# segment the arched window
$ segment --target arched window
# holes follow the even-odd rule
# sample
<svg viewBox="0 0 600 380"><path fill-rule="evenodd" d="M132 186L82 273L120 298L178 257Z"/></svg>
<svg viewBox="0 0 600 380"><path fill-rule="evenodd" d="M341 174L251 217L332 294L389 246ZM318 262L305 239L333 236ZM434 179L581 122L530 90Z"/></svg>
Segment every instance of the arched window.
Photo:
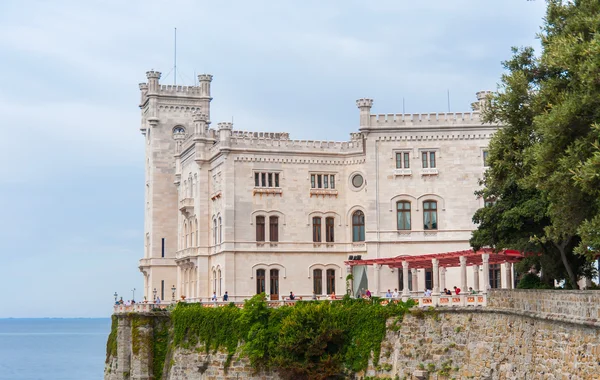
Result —
<svg viewBox="0 0 600 380"><path fill-rule="evenodd" d="M322 283L322 270L320 269L314 269L313 272L313 292L317 295L322 295L322 288L323 290Z"/></svg>
<svg viewBox="0 0 600 380"><path fill-rule="evenodd" d="M190 223L190 246L195 246L195 229L194 220L191 220Z"/></svg>
<svg viewBox="0 0 600 380"><path fill-rule="evenodd" d="M334 217L326 217L326 242L334 242Z"/></svg>
<svg viewBox="0 0 600 380"><path fill-rule="evenodd" d="M353 213L352 219L353 235L353 242L361 242L365 241L365 221L364 212L358 210Z"/></svg>
<svg viewBox="0 0 600 380"><path fill-rule="evenodd" d="M217 274L215 270L213 270L213 292L216 292L217 290L217 278L216 276Z"/></svg>
<svg viewBox="0 0 600 380"><path fill-rule="evenodd" d="M219 269L218 272L218 295L221 296L222 288L222 282L221 269Z"/></svg>
<svg viewBox="0 0 600 380"><path fill-rule="evenodd" d="M217 237L218 231L217 222L217 218L213 219L213 238L214 244L215 246L218 242Z"/></svg>
<svg viewBox="0 0 600 380"><path fill-rule="evenodd" d="M256 219L256 241L259 242L264 242L265 240L265 217L263 216L257 216Z"/></svg>
<svg viewBox="0 0 600 380"><path fill-rule="evenodd" d="M278 217L276 216L271 216L269 217L270 227L270 241L273 242L278 242Z"/></svg>
<svg viewBox="0 0 600 380"><path fill-rule="evenodd" d="M270 299L273 300L278 300L279 298L279 270L277 269L271 269L270 272Z"/></svg>
<svg viewBox="0 0 600 380"><path fill-rule="evenodd" d="M313 217L312 221L313 223L313 242L321 242L321 217Z"/></svg>
<svg viewBox="0 0 600 380"><path fill-rule="evenodd" d="M397 230L411 230L411 206L410 202L406 201L398 201L397 204Z"/></svg>
<svg viewBox="0 0 600 380"><path fill-rule="evenodd" d="M187 222L184 222L183 239L182 249L183 248L187 248Z"/></svg>
<svg viewBox="0 0 600 380"><path fill-rule="evenodd" d="M218 219L218 235L219 243L222 243L222 219L220 216Z"/></svg>
<svg viewBox="0 0 600 380"><path fill-rule="evenodd" d="M265 293L265 270L263 269L257 269L256 272L256 294Z"/></svg>
<svg viewBox="0 0 600 380"><path fill-rule="evenodd" d="M424 230L438 230L437 205L437 201L424 201L423 204L423 210Z"/></svg>
<svg viewBox="0 0 600 380"><path fill-rule="evenodd" d="M327 294L332 295L330 294L335 293L335 270L333 269L329 269L326 271L327 279Z"/></svg>

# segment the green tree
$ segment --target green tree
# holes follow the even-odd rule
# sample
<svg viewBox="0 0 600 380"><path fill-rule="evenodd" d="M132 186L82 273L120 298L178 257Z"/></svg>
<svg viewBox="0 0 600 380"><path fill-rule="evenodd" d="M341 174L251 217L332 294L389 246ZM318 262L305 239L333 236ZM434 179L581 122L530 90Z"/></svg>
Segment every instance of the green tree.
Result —
<svg viewBox="0 0 600 380"><path fill-rule="evenodd" d="M600 28L600 3L596 0L549 0L546 17L540 35L542 53L536 57L532 48L513 49L513 57L503 64L507 72L502 76L498 93L491 98L484 110L484 120L505 126L492 139L490 146L490 167L482 182L484 188L478 195L494 201L493 205L477 211L472 220L480 225L471 238L472 247L491 246L498 249L509 248L542 253L537 260L546 274L557 279L566 278L571 287L576 287L578 277L589 274L590 265L585 258L573 252L588 253L600 239L595 233L600 222L598 215L600 204L597 189L598 175L592 171L598 168L598 129L593 127L600 117L600 36L597 32ZM562 263L562 268L555 265L557 260Z"/></svg>

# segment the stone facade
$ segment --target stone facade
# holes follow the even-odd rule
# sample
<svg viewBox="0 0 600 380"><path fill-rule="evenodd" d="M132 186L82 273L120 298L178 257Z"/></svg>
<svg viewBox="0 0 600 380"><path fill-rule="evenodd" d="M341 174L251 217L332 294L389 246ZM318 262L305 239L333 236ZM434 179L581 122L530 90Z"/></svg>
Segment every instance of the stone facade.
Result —
<svg viewBox="0 0 600 380"><path fill-rule="evenodd" d="M147 83L140 84L142 117L141 130L145 137L146 155L145 253L139 264L145 280L144 294L150 301L156 293L163 300L185 296L189 299L207 299L215 292L219 298L227 291L235 299L243 299L263 290L276 299L291 292L303 296L345 293L348 270L344 264L349 255L376 258L446 252L469 249L468 241L475 226L471 220L473 213L485 203L473 195L484 172L484 157L489 140L499 126L482 123L479 112L371 115L372 99L358 99L358 130L345 142L292 140L287 133L234 131L232 123L221 123L211 129L210 112L212 75L199 75L199 87L159 85L160 72L149 71ZM366 269L368 281L361 286L381 296L388 289L401 288L400 271L375 265ZM511 266L497 270L495 285L511 287ZM447 268L446 283L449 288L461 284L458 268ZM425 270L420 269L414 274L422 291L427 285ZM473 279L482 275L476 267L468 277L468 287L482 282ZM398 204L411 209L400 215L410 218L410 227L405 219L398 223ZM477 93L481 103L487 93Z"/></svg>

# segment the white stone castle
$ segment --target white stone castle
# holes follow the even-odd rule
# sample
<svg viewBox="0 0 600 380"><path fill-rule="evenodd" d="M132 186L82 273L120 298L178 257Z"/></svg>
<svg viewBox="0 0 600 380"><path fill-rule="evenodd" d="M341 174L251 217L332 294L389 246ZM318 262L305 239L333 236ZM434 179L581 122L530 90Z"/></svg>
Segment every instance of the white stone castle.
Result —
<svg viewBox="0 0 600 380"><path fill-rule="evenodd" d="M163 299L207 300L215 293L220 299L227 290L231 300L240 300L263 291L275 300L293 293L306 297L345 293L349 257L367 259L439 253L469 249L469 239L475 226L470 218L485 203L473 195L485 171L488 141L499 126L482 123L479 112L371 115L372 99L358 99L358 128L346 142L292 140L288 133L235 131L231 122L218 123L217 128L211 128L210 113L212 75L198 75L199 86L159 85L160 72L148 71L146 83L141 84L141 130L145 138L145 251L139 267L145 278L144 294L150 301L155 295ZM409 272L386 266L353 267L361 271L354 283L355 292L367 290L381 296L389 289L402 289L406 283L414 291L433 288L431 268L413 269ZM510 286L511 264L490 265L489 281L493 287ZM449 288L460 283L458 268L447 268L445 282ZM479 268L475 267L469 286L478 285ZM473 109L477 109L488 93L480 92ZM404 272L413 278L403 281Z"/></svg>

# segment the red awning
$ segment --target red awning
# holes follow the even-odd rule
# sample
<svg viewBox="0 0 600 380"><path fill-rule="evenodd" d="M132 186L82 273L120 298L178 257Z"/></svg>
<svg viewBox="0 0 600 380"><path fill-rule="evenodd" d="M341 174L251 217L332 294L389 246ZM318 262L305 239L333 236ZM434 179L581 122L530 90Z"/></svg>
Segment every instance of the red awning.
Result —
<svg viewBox="0 0 600 380"><path fill-rule="evenodd" d="M359 265L386 265L392 268L401 268L403 260L409 262L409 268L433 268L432 259L439 259L439 267L460 267L460 257L467 257L467 266L478 265L482 265L482 254L489 253L489 264L499 264L509 262L513 263L521 261L525 256L520 252L515 250L503 250L495 253L492 249L482 249L476 252L472 250L467 250L444 253L440 253L417 255L404 255L388 258L357 260L351 260L345 261L346 265L354 266Z"/></svg>

